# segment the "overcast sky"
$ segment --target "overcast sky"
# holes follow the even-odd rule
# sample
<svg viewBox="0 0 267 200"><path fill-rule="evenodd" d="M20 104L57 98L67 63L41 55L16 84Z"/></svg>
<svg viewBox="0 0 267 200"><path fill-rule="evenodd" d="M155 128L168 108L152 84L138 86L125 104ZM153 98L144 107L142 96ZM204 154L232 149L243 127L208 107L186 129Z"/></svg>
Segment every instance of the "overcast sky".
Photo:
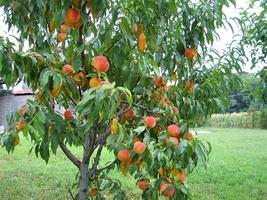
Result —
<svg viewBox="0 0 267 200"><path fill-rule="evenodd" d="M215 48L219 51L223 51L227 44L229 44L232 40L234 35L236 35L240 33L239 29L237 25L233 24L234 30L234 34L229 27L227 30L223 28L219 29L218 32L220 36L220 40L215 42L213 46ZM224 9L224 12L230 20L230 18L237 17L238 15L238 9L248 7L248 0L236 0L236 4L237 6L236 8L233 6ZM8 34L7 29L8 29L6 24L3 23L3 15L2 17L3 11L4 10L0 9L0 16L1 14L0 21L0 35L3 36L7 36ZM250 68L249 63L248 66L244 66L244 70L247 71L251 71ZM11 41L13 41L15 40L11 37L9 37ZM256 69L252 70L255 71L256 71Z"/></svg>

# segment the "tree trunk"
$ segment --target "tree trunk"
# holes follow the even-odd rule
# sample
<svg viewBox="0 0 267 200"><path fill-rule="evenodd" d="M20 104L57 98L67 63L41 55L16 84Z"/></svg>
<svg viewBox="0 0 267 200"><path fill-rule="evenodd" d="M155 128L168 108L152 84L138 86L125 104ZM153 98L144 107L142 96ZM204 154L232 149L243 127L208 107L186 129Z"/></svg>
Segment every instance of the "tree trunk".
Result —
<svg viewBox="0 0 267 200"><path fill-rule="evenodd" d="M80 175L79 192L79 200L86 200L87 196L88 184L89 180L88 173L88 163L82 162L80 166Z"/></svg>

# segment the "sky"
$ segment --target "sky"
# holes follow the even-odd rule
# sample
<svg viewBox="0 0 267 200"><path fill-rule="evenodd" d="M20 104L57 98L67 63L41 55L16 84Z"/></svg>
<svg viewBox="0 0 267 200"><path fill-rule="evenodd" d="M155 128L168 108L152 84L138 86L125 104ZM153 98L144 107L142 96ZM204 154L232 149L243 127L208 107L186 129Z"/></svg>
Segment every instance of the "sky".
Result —
<svg viewBox="0 0 267 200"><path fill-rule="evenodd" d="M220 40L216 41L215 42L212 46L220 52L222 52L224 50L227 45L227 44L231 43L232 40L235 34L236 35L241 34L237 25L233 24L234 32L232 32L230 28L225 29L223 28L218 29L218 32L220 36ZM230 20L230 18L238 17L238 9L248 7L249 1L250 0L236 0L236 6L235 8L232 4L230 7L226 8L224 8L224 12L227 16ZM8 33L8 29L6 24L4 24L3 19L3 11L4 10L0 9L0 35L2 36L6 36L10 34L10 33L15 35L17 34L13 31L12 31ZM254 69L252 70L251 71L249 61L247 65L243 67L243 70L249 72L254 72L258 70L256 69ZM10 37L9 38L11 41L15 42L14 38Z"/></svg>

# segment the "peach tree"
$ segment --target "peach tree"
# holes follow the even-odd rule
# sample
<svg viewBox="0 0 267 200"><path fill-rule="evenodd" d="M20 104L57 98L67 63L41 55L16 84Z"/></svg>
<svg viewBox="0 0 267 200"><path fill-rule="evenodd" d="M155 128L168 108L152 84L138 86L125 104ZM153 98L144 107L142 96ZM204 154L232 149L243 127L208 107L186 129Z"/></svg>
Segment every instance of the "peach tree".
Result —
<svg viewBox="0 0 267 200"><path fill-rule="evenodd" d="M33 144L32 151L48 163L51 152L56 154L59 147L79 171L77 195L71 195L73 199L103 199L108 192L113 193L114 199L127 199L126 192L121 189L120 183L109 176L109 170L119 170L123 174L133 176L142 192L142 199L158 199L163 196L173 199L188 199L190 195L186 179L187 174L191 173L199 163L205 166L211 149L209 144L199 139L192 131L198 120L213 113L226 104L229 91L239 83L232 72L234 68L238 69L238 64L232 65L210 47L218 36L217 28L224 26L227 20L222 10L224 6L229 6L235 0L201 1L168 0L170 1L91 0L7 0L1 1L0 6L4 12L4 19L10 29L17 31L15 44L7 38L0 38L0 76L9 87L22 80L30 86L34 93L34 98L30 100L16 112L8 116L9 127L0 137L1 144L10 153L19 144L21 136L28 138ZM106 149L114 155L106 165L100 163L102 150ZM83 148L83 155L77 156L71 152L71 146Z"/></svg>

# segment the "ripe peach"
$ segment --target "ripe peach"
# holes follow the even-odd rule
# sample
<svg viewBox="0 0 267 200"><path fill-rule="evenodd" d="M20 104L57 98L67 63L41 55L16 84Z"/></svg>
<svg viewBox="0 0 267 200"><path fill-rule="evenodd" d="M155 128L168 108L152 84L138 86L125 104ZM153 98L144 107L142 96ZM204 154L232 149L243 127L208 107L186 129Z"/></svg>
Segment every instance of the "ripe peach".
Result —
<svg viewBox="0 0 267 200"><path fill-rule="evenodd" d="M193 135L190 131L186 133L185 132L184 138L189 141L191 141L193 139Z"/></svg>
<svg viewBox="0 0 267 200"><path fill-rule="evenodd" d="M17 130L21 131L22 130L26 127L26 121L24 120L22 120L18 122L17 121L16 126Z"/></svg>
<svg viewBox="0 0 267 200"><path fill-rule="evenodd" d="M109 63L106 57L104 56L97 56L93 58L91 64L95 69L98 72L107 72L109 68Z"/></svg>
<svg viewBox="0 0 267 200"><path fill-rule="evenodd" d="M162 195L166 197L170 197L173 196L174 192L175 192L174 187L172 184L166 183L164 184L162 184L161 187L160 191Z"/></svg>
<svg viewBox="0 0 267 200"><path fill-rule="evenodd" d="M71 120L73 118L73 114L70 110L66 110L64 113L64 118L67 120Z"/></svg>
<svg viewBox="0 0 267 200"><path fill-rule="evenodd" d="M148 181L144 179L140 180L137 182L137 184L138 188L144 191L148 188Z"/></svg>
<svg viewBox="0 0 267 200"><path fill-rule="evenodd" d="M184 182L186 178L186 174L184 172L180 171L177 176L179 177L176 177L180 180L179 181L183 183Z"/></svg>
<svg viewBox="0 0 267 200"><path fill-rule="evenodd" d="M66 33L60 32L57 36L57 40L61 42L65 41L66 37Z"/></svg>
<svg viewBox="0 0 267 200"><path fill-rule="evenodd" d="M75 8L70 8L66 11L65 20L65 24L71 27L72 27L76 24L79 23L80 19L81 20L80 10L79 10Z"/></svg>
<svg viewBox="0 0 267 200"><path fill-rule="evenodd" d="M67 31L68 26L66 24L62 24L61 27L61 33L66 33Z"/></svg>
<svg viewBox="0 0 267 200"><path fill-rule="evenodd" d="M134 143L134 151L138 154L140 155L141 154L145 151L146 147L146 146L143 142L137 141Z"/></svg>
<svg viewBox="0 0 267 200"><path fill-rule="evenodd" d="M154 128L156 125L156 119L152 116L147 116L149 117L145 117L144 121L145 125L149 128Z"/></svg>
<svg viewBox="0 0 267 200"><path fill-rule="evenodd" d="M131 159L131 155L129 151L127 150L120 150L117 155L118 160L120 160L122 162L126 162L130 160Z"/></svg>
<svg viewBox="0 0 267 200"><path fill-rule="evenodd" d="M62 69L62 72L66 74L71 74L73 71L73 67L72 66L67 64L68 65L64 65Z"/></svg>
<svg viewBox="0 0 267 200"><path fill-rule="evenodd" d="M172 169L170 173L181 182L184 182L186 178L186 174L182 171L179 169L173 169L173 171Z"/></svg>
<svg viewBox="0 0 267 200"><path fill-rule="evenodd" d="M90 79L89 84L90 88L93 88L99 86L102 81L100 81L102 80L96 77L94 77Z"/></svg>
<svg viewBox="0 0 267 200"><path fill-rule="evenodd" d="M193 58L197 56L197 53L194 48L186 48L184 53L185 57L189 58Z"/></svg>
<svg viewBox="0 0 267 200"><path fill-rule="evenodd" d="M179 135L180 129L177 125L173 124L168 126L167 131L169 135L169 136L176 137Z"/></svg>

